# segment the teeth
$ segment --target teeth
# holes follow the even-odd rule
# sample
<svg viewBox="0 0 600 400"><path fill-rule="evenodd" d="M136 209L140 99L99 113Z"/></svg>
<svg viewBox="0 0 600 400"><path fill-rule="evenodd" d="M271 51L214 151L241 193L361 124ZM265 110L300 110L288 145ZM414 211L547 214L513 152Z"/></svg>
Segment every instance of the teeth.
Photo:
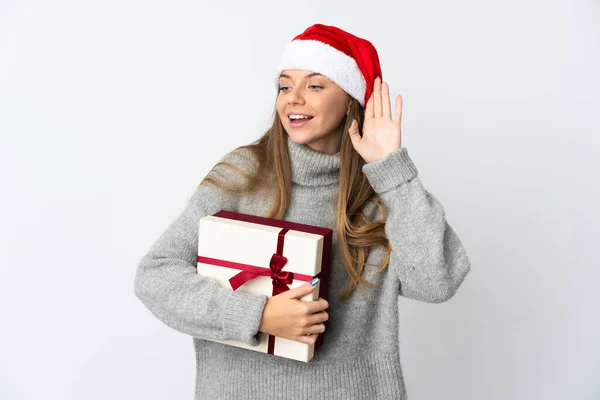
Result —
<svg viewBox="0 0 600 400"><path fill-rule="evenodd" d="M309 119L312 117L307 116L297 115L290 115L289 118L292 119Z"/></svg>

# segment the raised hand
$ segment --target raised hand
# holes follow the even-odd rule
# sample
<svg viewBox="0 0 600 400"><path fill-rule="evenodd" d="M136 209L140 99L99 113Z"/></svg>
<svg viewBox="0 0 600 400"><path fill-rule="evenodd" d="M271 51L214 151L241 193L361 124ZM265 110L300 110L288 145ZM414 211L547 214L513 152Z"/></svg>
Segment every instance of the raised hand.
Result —
<svg viewBox="0 0 600 400"><path fill-rule="evenodd" d="M381 158L393 151L401 148L401 134L402 98L399 94L396 98L395 113L393 120L391 117L391 109L389 93L389 87L386 81L382 83L381 78L377 77L374 84L374 88L366 105L362 136L359 134L358 123L355 119L349 129L349 134L354 148L364 160L368 163Z"/></svg>

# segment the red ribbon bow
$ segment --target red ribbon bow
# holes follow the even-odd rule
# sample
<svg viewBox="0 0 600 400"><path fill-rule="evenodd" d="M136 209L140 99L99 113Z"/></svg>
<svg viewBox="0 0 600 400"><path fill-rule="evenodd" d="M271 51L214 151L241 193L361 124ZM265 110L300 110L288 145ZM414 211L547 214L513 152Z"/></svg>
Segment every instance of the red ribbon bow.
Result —
<svg viewBox="0 0 600 400"><path fill-rule="evenodd" d="M271 276L273 287L273 295L277 295L291 289L287 285L291 284L294 279L294 272L282 272L282 268L287 262L287 258L279 254L274 253L270 260L269 269L253 267L248 267L231 278L229 280L231 286L234 291L247 282L260 276Z"/></svg>

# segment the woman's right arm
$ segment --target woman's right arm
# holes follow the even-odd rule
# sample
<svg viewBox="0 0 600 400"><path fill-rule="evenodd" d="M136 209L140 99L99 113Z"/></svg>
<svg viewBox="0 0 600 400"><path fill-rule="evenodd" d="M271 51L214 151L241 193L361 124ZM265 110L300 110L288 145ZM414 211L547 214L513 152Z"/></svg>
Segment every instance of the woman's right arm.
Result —
<svg viewBox="0 0 600 400"><path fill-rule="evenodd" d="M221 288L213 277L202 277L197 272L198 240L199 218L209 214L204 212L201 201L202 189L198 187L181 213L158 238L139 262L135 278L134 293L152 313L165 324L180 332L200 338L222 340L235 339L254 346L259 344L258 334L263 312L267 299L267 295L257 296Z"/></svg>

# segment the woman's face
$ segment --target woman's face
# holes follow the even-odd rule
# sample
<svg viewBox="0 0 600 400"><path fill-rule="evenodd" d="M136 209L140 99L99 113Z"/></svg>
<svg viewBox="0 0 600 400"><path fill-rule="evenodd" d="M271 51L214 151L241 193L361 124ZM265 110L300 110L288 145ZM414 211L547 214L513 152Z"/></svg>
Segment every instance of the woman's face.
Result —
<svg viewBox="0 0 600 400"><path fill-rule="evenodd" d="M276 104L277 111L286 131L294 143L306 144L314 150L328 154L335 154L339 149L343 125L350 103L350 98L344 90L324 76L310 71L289 69L282 72L279 78L279 91ZM289 115L309 115L310 119L291 120Z"/></svg>

